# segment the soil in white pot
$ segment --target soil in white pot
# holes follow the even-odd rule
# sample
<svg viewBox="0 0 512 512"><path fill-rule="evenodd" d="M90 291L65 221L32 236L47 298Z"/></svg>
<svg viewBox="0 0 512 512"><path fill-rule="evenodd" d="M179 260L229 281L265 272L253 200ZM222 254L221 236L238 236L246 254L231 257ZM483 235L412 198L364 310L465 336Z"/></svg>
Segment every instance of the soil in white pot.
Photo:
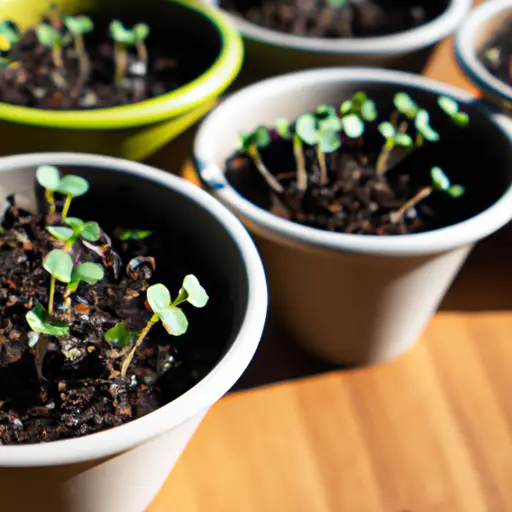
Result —
<svg viewBox="0 0 512 512"><path fill-rule="evenodd" d="M429 231L457 223L473 216L494 203L502 192L501 185L482 178L477 169L487 169L488 165L482 152L476 151L481 141L478 133L471 130L471 116L451 98L441 97L426 111L414 96L403 93L376 93L382 101L374 101L363 92L357 92L338 105L322 105L314 113L307 113L292 121L279 119L273 127L260 127L250 134L241 134L241 148L226 161L226 178L240 193L255 204L287 219L306 226L336 232L373 235L396 235Z"/></svg>
<svg viewBox="0 0 512 512"><path fill-rule="evenodd" d="M64 190L69 176L63 177L57 193L44 195L39 184L37 189L42 214L32 214L16 204L17 197L13 195L3 218L0 242L0 444L22 444L46 442L86 435L123 424L150 413L189 390L215 366L226 349L229 325L229 295L214 278L201 257L190 253L188 236L160 224L157 219L146 224L147 213L95 192L74 199L67 217ZM89 221L83 225L77 215L88 221L98 205L102 203L102 225ZM193 267L210 294L218 299L210 305L206 292L194 277L183 278ZM124 225L112 224L119 210L126 212ZM159 282L168 284L173 298L168 297ZM76 177L74 185L67 187L78 195ZM84 187L84 180L78 179L78 188Z"/></svg>
<svg viewBox="0 0 512 512"><path fill-rule="evenodd" d="M512 18L510 18L504 24L483 47L478 56L481 61L488 71L504 83L512 87Z"/></svg>
<svg viewBox="0 0 512 512"><path fill-rule="evenodd" d="M446 1L436 0L431 2L386 0L223 0L222 5L228 10L245 18L249 21L269 29L300 36L326 38L361 38L382 36L402 32L422 25L439 16L446 7Z"/></svg>
<svg viewBox="0 0 512 512"><path fill-rule="evenodd" d="M83 16L67 16L54 9L44 17L39 25L22 31L12 21L4 20L0 25L0 101L11 104L53 110L78 110L114 107L139 102L171 92L196 78L212 63L215 57L207 51L198 51L194 44L184 44L180 38L169 34L168 28L162 22L144 21L128 15L123 16L122 21L101 16L90 18Z"/></svg>

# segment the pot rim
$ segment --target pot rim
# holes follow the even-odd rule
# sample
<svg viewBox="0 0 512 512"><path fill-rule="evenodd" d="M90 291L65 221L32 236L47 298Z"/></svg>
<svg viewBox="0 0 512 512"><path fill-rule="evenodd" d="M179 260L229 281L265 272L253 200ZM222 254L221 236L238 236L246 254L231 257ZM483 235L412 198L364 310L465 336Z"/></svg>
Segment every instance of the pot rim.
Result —
<svg viewBox="0 0 512 512"><path fill-rule="evenodd" d="M243 58L243 44L240 36L225 15L218 10L195 0L171 0L175 3L205 18L215 26L221 40L221 48L219 54L210 68L190 82L173 91L157 97L133 104L122 106L91 110L64 110L54 111L14 105L0 102L0 120L27 125L67 129L80 129L109 130L141 126L166 120L184 113L220 95L236 77L241 67Z"/></svg>
<svg viewBox="0 0 512 512"><path fill-rule="evenodd" d="M491 74L480 61L477 57L474 46L477 35L483 24L487 22L504 11L508 11L512 14L512 0L486 0L472 11L455 35L454 44L455 55L459 65L472 82L482 89L497 94L503 98L512 102L512 88Z"/></svg>
<svg viewBox="0 0 512 512"><path fill-rule="evenodd" d="M0 467L33 467L52 466L84 462L114 455L132 448L169 431L210 406L229 390L243 372L251 360L258 345L264 326L267 308L267 288L262 262L251 238L237 218L220 203L200 188L178 177L142 164L111 157L78 153L37 153L0 158L0 173L17 169L47 164L62 166L78 165L103 168L111 172L127 173L145 180L149 180L180 193L203 208L219 222L237 245L247 273L248 287L248 300L242 324L236 337L228 351L206 377L188 391L168 404L149 414L126 424L79 438L32 445L0 446Z"/></svg>
<svg viewBox="0 0 512 512"><path fill-rule="evenodd" d="M473 0L449 0L448 6L443 13L436 18L421 26L391 35L367 38L334 40L330 39L305 37L288 34L269 29L250 22L235 14L225 11L245 38L270 45L301 51L345 55L379 55L400 55L429 46L443 39L452 33L471 9Z"/></svg>
<svg viewBox="0 0 512 512"><path fill-rule="evenodd" d="M248 87L232 95L207 116L200 126L194 142L194 155L199 176L221 201L238 214L251 228L255 227L266 237L296 246L332 251L398 257L426 255L450 250L473 243L491 234L512 219L512 182L500 199L487 209L475 216L457 224L429 232L388 237L354 234L334 233L298 224L280 217L255 205L240 195L225 179L223 170L211 157L218 140L223 136L216 127L217 118L232 116L244 111L244 104L263 102L270 88L283 93L292 85L299 83L305 88L314 88L319 82L346 83L366 82L396 84L397 88L412 87L443 95L449 95L461 102L475 100L471 94L441 82L404 72L370 68L345 67L302 71L268 79ZM491 111L481 104L476 102L476 107L500 128L509 141L512 153L512 120L500 113Z"/></svg>

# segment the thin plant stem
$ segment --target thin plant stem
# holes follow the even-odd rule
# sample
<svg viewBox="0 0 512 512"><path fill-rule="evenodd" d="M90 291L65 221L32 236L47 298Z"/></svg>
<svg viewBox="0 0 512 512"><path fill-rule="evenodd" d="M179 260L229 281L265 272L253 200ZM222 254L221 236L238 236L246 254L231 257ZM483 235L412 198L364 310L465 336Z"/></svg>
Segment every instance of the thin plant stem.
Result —
<svg viewBox="0 0 512 512"><path fill-rule="evenodd" d="M56 278L52 274L50 284L49 298L48 307L48 313L51 315L53 313L54 299L56 283Z"/></svg>
<svg viewBox="0 0 512 512"><path fill-rule="evenodd" d="M416 136L415 144L417 148L423 145L424 139L423 135L419 132L418 132Z"/></svg>
<svg viewBox="0 0 512 512"><path fill-rule="evenodd" d="M302 141L298 135L294 133L293 140L293 149L297 167L296 171L297 177L297 187L299 191L303 192L307 190L308 180L304 155Z"/></svg>
<svg viewBox="0 0 512 512"><path fill-rule="evenodd" d="M394 145L386 143L383 147L381 152L377 160L376 171L378 176L382 176L385 174L389 155L394 146Z"/></svg>
<svg viewBox="0 0 512 512"><path fill-rule="evenodd" d="M392 214L391 218L392 222L396 223L400 221L408 210L414 207L423 200L425 199L432 193L433 189L429 186L430 187L425 187L419 191L416 195L405 203L402 207Z"/></svg>
<svg viewBox="0 0 512 512"><path fill-rule="evenodd" d="M75 34L74 38L75 46L75 50L79 60L79 74L76 85L73 92L73 97L78 98L88 77L90 69L90 65L89 58L85 49L84 40L82 34Z"/></svg>
<svg viewBox="0 0 512 512"><path fill-rule="evenodd" d="M64 219L67 217L71 203L72 199L72 196L67 194L64 206L62 212L62 219Z"/></svg>
<svg viewBox="0 0 512 512"><path fill-rule="evenodd" d="M159 319L158 315L154 314L150 319L144 328L140 333L136 341L134 346L128 354L124 360L121 367L121 377L125 378L129 367L137 350L155 323L157 323Z"/></svg>
<svg viewBox="0 0 512 512"><path fill-rule="evenodd" d="M62 56L62 49L60 44L57 44L52 47L52 59L54 64L57 68L62 69L64 65L63 63Z"/></svg>
<svg viewBox="0 0 512 512"><path fill-rule="evenodd" d="M249 151L249 153L253 160L258 170L267 182L271 189L278 194L283 194L284 190L282 186L266 167L262 160L261 156L258 150L255 146L252 146Z"/></svg>
<svg viewBox="0 0 512 512"><path fill-rule="evenodd" d="M328 180L327 169L326 163L325 154L319 145L316 148L317 155L320 168L320 185L323 186L328 184Z"/></svg>
<svg viewBox="0 0 512 512"><path fill-rule="evenodd" d="M147 69L148 59L148 52L145 43L142 41L137 41L136 43L136 47L137 51L140 61L144 64L146 69Z"/></svg>
<svg viewBox="0 0 512 512"><path fill-rule="evenodd" d="M43 372L43 365L45 354L46 356L48 342L46 336L41 333L37 344L35 362L37 373L40 382L44 379Z"/></svg>
<svg viewBox="0 0 512 512"><path fill-rule="evenodd" d="M126 70L127 62L127 54L126 49L121 43L115 43L115 82L118 86L124 78Z"/></svg>
<svg viewBox="0 0 512 512"><path fill-rule="evenodd" d="M55 203L54 196L53 192L47 189L45 191L45 197L46 199L51 213L55 213L56 209Z"/></svg>
<svg viewBox="0 0 512 512"><path fill-rule="evenodd" d="M71 294L72 292L70 288L67 288L65 292L63 301L64 307L64 309L68 317L70 315L71 305Z"/></svg>

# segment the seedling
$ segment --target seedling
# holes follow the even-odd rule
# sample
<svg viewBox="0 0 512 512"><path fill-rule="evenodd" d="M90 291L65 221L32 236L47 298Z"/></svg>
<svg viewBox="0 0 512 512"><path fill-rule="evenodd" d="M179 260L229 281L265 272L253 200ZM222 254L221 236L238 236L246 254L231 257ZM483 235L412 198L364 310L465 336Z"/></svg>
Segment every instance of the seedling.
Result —
<svg viewBox="0 0 512 512"><path fill-rule="evenodd" d="M78 264L72 271L70 280L67 286L64 296L64 302L65 310L69 312L71 303L71 294L77 290L81 282L84 282L90 285L93 285L100 281L104 278L104 270L101 265L93 262L84 262Z"/></svg>
<svg viewBox="0 0 512 512"><path fill-rule="evenodd" d="M240 136L242 150L248 153L252 159L257 169L275 193L280 194L283 192L283 187L279 182L270 172L264 164L259 150L268 146L271 142L271 138L268 130L264 127L259 127L250 134L242 133Z"/></svg>
<svg viewBox="0 0 512 512"><path fill-rule="evenodd" d="M294 155L296 163L297 187L300 192L304 192L307 188L308 179L307 174L303 148L302 140L296 132L292 133L290 120L281 118L276 121L276 129L281 138L285 139L290 139L292 140Z"/></svg>
<svg viewBox="0 0 512 512"><path fill-rule="evenodd" d="M11 46L19 42L21 36L20 35L19 29L16 23L10 20L3 20L0 24L0 36L5 37Z"/></svg>
<svg viewBox="0 0 512 512"><path fill-rule="evenodd" d="M26 313L25 317L32 331L35 332L52 336L65 336L69 335L69 328L67 324L55 318L47 312L40 302L36 301L33 309Z"/></svg>
<svg viewBox="0 0 512 512"><path fill-rule="evenodd" d="M66 197L62 213L62 219L66 218L73 198L78 197L86 193L89 188L89 184L84 178L73 175L67 175L61 178L59 170L54 166L43 165L36 170L36 179L40 185L44 188L47 201L51 212L56 212L54 194L58 192Z"/></svg>
<svg viewBox="0 0 512 512"><path fill-rule="evenodd" d="M127 52L130 47L136 46L139 57L145 68L147 68L148 59L147 50L144 42L149 34L149 27L143 23L136 24L131 30L126 28L120 20L113 20L110 25L110 34L115 43L115 57L116 65L115 80L117 84L121 83L126 75L127 63Z"/></svg>
<svg viewBox="0 0 512 512"><path fill-rule="evenodd" d="M440 167L436 166L431 169L430 173L432 183L430 186L422 188L413 198L408 201L397 211L391 214L391 220L396 223L399 222L408 211L416 207L421 202L431 195L435 191L443 192L455 199L460 198L465 192L463 185L452 185L449 179Z"/></svg>
<svg viewBox="0 0 512 512"><path fill-rule="evenodd" d="M123 348L128 347L132 345L134 340L134 334L126 328L124 322L120 322L110 329L104 334L104 339L109 343L117 347Z"/></svg>
<svg viewBox="0 0 512 512"><path fill-rule="evenodd" d="M378 115L375 102L367 97L366 93L359 91L354 94L352 98L343 102L340 107L340 114L343 116L347 116L354 114L366 122L371 122L375 121Z"/></svg>
<svg viewBox="0 0 512 512"><path fill-rule="evenodd" d="M77 85L74 92L75 97L79 95L88 76L90 68L89 58L84 45L84 35L91 32L94 28L94 24L90 18L86 16L65 16L63 20L65 26L72 36L74 43L75 51L80 63L80 72Z"/></svg>
<svg viewBox="0 0 512 512"><path fill-rule="evenodd" d="M415 119L415 127L417 131L416 139L415 143L417 147L423 145L424 140L431 142L437 142L440 137L438 133L430 126L430 115L426 110L422 109L417 112Z"/></svg>
<svg viewBox="0 0 512 512"><path fill-rule="evenodd" d="M62 69L64 65L62 55L62 49L68 41L67 37L62 35L56 28L46 23L41 23L36 28L36 34L39 42L44 46L51 48L52 54L52 59L54 64L58 69Z"/></svg>
<svg viewBox="0 0 512 512"><path fill-rule="evenodd" d="M149 287L146 294L147 300L151 309L153 314L146 325L140 333L133 347L122 363L121 370L121 377L126 377L127 372L133 358L137 350L153 326L160 320L168 333L174 336L179 336L184 334L188 328L188 321L184 313L178 306L187 301L195 307L200 308L204 307L207 303L209 299L208 295L195 276L189 274L184 278L182 286L176 298L172 300L169 290L162 284L156 284Z"/></svg>
<svg viewBox="0 0 512 512"><path fill-rule="evenodd" d="M381 152L377 160L376 169L377 174L381 176L384 175L387 170L387 164L391 151L397 147L410 148L413 146L413 140L408 134L398 131L391 122L383 122L378 126L378 130L384 138L385 142L381 150Z"/></svg>
<svg viewBox="0 0 512 512"><path fill-rule="evenodd" d="M143 240L147 238L152 235L152 231L146 230L137 230L119 229L114 232L117 239L121 241L136 240Z"/></svg>
<svg viewBox="0 0 512 512"><path fill-rule="evenodd" d="M459 105L456 101L448 97L442 96L438 98L438 104L441 109L450 117L455 124L462 127L466 127L469 123L469 117L467 113L460 111Z"/></svg>
<svg viewBox="0 0 512 512"><path fill-rule="evenodd" d="M58 249L54 249L46 256L43 262L43 267L51 276L49 296L48 307L48 313L53 315L56 280L66 284L71 282L73 267L73 262L71 256L65 251Z"/></svg>
<svg viewBox="0 0 512 512"><path fill-rule="evenodd" d="M46 228L49 233L57 239L65 243L64 250L67 252L80 237L87 241L94 242L98 241L100 237L100 229L98 223L93 221L84 222L80 219L73 217L68 217L63 220L68 226L49 226Z"/></svg>

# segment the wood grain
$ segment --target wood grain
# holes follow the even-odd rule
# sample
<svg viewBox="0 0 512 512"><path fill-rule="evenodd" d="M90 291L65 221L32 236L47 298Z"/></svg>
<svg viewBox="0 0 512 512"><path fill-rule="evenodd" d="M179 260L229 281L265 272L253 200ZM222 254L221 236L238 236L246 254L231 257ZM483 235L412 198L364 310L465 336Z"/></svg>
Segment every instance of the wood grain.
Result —
<svg viewBox="0 0 512 512"><path fill-rule="evenodd" d="M437 314L414 349L391 363L367 369L333 371L314 376L230 394L214 407L200 427L166 484L147 512L512 512L512 371L512 273L509 269L510 254L509 245L510 233L505 231L479 246L449 294L441 312ZM445 41L427 70L428 75L465 87L469 86L456 68L450 53L452 41ZM275 364L275 359L266 359L269 368ZM277 339L270 334L267 339L277 345Z"/></svg>

